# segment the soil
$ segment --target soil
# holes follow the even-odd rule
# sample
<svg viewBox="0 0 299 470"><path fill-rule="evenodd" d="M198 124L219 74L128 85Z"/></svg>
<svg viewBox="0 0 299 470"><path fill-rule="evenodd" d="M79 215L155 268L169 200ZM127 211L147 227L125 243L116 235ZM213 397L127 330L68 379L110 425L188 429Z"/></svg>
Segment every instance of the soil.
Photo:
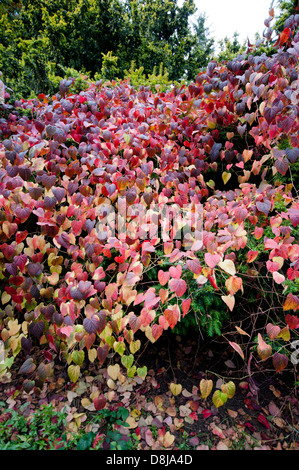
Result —
<svg viewBox="0 0 299 470"><path fill-rule="evenodd" d="M295 385L298 380L295 370L291 368L278 373L256 362L248 370L248 364L235 353L222 338L202 342L196 337L180 338L170 334L162 337L153 345L149 343L139 358L139 366L147 366L148 373L147 377L126 388L125 384L118 384L112 392L101 379L104 369L97 369L95 363L83 375L80 379L81 388L79 393L78 384L70 383L65 364L57 364L54 373L43 385L41 391L36 388L26 394L21 387L23 379L18 372L22 359L14 365L9 382L0 384L0 400L7 403L8 408L20 409L25 402L29 403L31 412L42 404L53 403L58 410L67 404L69 414L80 413L87 415L86 423L71 426L69 432L76 432L89 421L87 416L92 416L96 411L82 401L83 397L90 399L91 391L98 387L101 393L110 397L108 405L112 409L121 405L135 412L131 432L138 432L140 450L163 449L163 438L156 439L152 447L149 439L145 437L147 429L156 429L161 437L168 431L176 437L171 445L166 444L166 449L231 450L241 450L264 449L268 450L299 449L299 411L298 392ZM222 383L232 381L236 384L236 392L223 406L216 408L212 401L213 392L221 387ZM213 391L207 399L202 399L199 390L199 382L204 378L213 380ZM169 389L170 383L182 384L182 392L174 397ZM82 393L82 385L85 381L86 385ZM71 400L69 392L74 393ZM91 429L89 424L85 432ZM74 423L70 417L69 422Z"/></svg>

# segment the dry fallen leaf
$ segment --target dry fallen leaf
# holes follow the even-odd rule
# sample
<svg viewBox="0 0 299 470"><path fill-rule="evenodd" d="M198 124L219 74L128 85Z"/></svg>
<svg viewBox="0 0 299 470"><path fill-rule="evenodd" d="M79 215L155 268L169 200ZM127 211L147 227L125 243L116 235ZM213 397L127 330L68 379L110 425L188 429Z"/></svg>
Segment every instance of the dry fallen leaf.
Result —
<svg viewBox="0 0 299 470"><path fill-rule="evenodd" d="M171 407L166 408L165 412L170 416L175 417L177 413L176 408L173 406Z"/></svg>
<svg viewBox="0 0 299 470"><path fill-rule="evenodd" d="M230 417L234 419L238 416L238 412L235 411L230 409L227 409L227 411Z"/></svg>

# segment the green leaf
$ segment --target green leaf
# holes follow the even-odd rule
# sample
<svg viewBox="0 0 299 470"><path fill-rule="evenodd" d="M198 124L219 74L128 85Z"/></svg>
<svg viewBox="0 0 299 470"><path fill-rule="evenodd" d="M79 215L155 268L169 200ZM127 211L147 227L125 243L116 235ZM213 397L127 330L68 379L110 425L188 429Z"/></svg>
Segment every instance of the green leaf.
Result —
<svg viewBox="0 0 299 470"><path fill-rule="evenodd" d="M77 450L88 450L91 446L95 436L93 432L90 431L90 432L79 439L77 446Z"/></svg>
<svg viewBox="0 0 299 470"><path fill-rule="evenodd" d="M121 357L121 362L126 369L130 369L133 363L134 359L133 353L129 355L128 356L126 355Z"/></svg>
<svg viewBox="0 0 299 470"><path fill-rule="evenodd" d="M227 394L223 392L220 390L216 390L213 395L212 400L215 407L218 408L226 403L226 402L228 398Z"/></svg>
<svg viewBox="0 0 299 470"><path fill-rule="evenodd" d="M137 374L140 378L144 379L146 377L147 373L147 367L145 366L141 368L138 368L137 370Z"/></svg>
<svg viewBox="0 0 299 470"><path fill-rule="evenodd" d="M72 360L76 365L81 366L83 365L85 355L83 350L78 351L76 350L72 352Z"/></svg>

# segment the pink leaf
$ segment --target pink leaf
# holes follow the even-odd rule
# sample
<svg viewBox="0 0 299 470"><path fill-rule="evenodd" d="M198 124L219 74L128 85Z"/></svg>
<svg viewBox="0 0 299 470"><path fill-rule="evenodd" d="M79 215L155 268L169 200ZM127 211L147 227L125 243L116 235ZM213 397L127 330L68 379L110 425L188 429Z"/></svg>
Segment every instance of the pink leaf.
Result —
<svg viewBox="0 0 299 470"><path fill-rule="evenodd" d="M174 293L179 297L181 297L185 292L187 288L187 286L186 282L182 279L171 279L169 282L169 287L172 292L176 292Z"/></svg>
<svg viewBox="0 0 299 470"><path fill-rule="evenodd" d="M205 261L208 266L213 269L221 260L221 256L218 254L217 253L213 255L214 254L209 253L205 253Z"/></svg>

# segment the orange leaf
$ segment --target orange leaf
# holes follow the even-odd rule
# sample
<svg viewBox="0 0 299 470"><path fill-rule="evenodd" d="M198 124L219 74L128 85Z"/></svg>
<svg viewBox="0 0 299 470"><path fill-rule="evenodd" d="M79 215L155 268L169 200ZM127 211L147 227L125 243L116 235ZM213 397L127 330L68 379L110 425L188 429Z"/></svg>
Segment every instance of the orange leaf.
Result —
<svg viewBox="0 0 299 470"><path fill-rule="evenodd" d="M258 333L258 342L257 351L259 355L262 360L263 361L267 360L271 355L272 353L272 349L271 345L267 344L263 339L260 333Z"/></svg>
<svg viewBox="0 0 299 470"><path fill-rule="evenodd" d="M281 34L280 37L280 46L281 46L285 43L286 43L290 36L291 32L290 28L285 28Z"/></svg>
<svg viewBox="0 0 299 470"><path fill-rule="evenodd" d="M291 293L289 293L284 303L283 307L283 311L290 310L297 310L299 307L299 298Z"/></svg>
<svg viewBox="0 0 299 470"><path fill-rule="evenodd" d="M173 329L177 323L179 319L180 315L179 307L176 305L170 307L172 307L173 308L166 309L164 312L164 316L166 319L171 329Z"/></svg>
<svg viewBox="0 0 299 470"><path fill-rule="evenodd" d="M250 263L254 261L257 257L258 255L258 251L254 250L256 251L250 250L247 254L247 259L248 263Z"/></svg>

